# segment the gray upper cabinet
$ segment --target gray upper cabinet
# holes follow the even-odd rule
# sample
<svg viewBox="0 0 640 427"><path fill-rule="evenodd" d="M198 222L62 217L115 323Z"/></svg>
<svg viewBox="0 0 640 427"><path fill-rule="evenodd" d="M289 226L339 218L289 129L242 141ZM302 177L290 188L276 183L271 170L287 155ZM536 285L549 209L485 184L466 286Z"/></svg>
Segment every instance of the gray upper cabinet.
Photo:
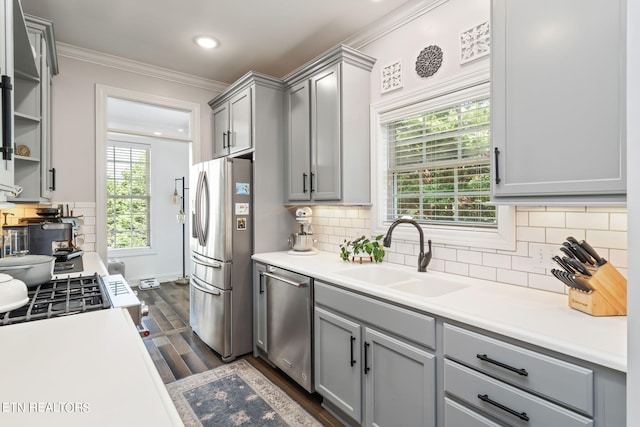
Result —
<svg viewBox="0 0 640 427"><path fill-rule="evenodd" d="M286 134L286 202L314 202L352 204L370 204L369 100L370 96L370 72L376 60L345 46L339 46L284 78L286 87L285 106Z"/></svg>
<svg viewBox="0 0 640 427"><path fill-rule="evenodd" d="M53 22L27 15L25 19L29 42L32 50L28 54L35 55L36 73L16 72L14 88L15 109L14 113L15 131L15 185L22 187L22 192L9 200L16 202L29 203L49 202L55 189L55 169L52 165L51 156L51 95L52 77L58 73L57 56L53 31Z"/></svg>
<svg viewBox="0 0 640 427"><path fill-rule="evenodd" d="M228 97L222 99L216 98L210 105L213 111L213 154L214 158L245 152L249 150L253 147L252 129L252 86L247 87L241 87L230 92Z"/></svg>
<svg viewBox="0 0 640 427"><path fill-rule="evenodd" d="M561 2L545 0L535 2L492 0L492 88L493 196L497 203L511 199L522 202L528 199L549 202L624 202L626 193L625 76L625 42L626 34L625 1L568 0Z"/></svg>

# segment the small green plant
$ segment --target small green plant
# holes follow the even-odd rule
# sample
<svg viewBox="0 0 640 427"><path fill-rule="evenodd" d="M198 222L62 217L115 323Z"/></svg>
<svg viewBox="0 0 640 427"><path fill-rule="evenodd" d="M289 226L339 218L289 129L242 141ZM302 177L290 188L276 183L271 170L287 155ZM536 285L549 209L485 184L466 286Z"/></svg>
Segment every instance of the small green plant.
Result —
<svg viewBox="0 0 640 427"><path fill-rule="evenodd" d="M352 241L345 240L340 246L341 251L340 254L341 258L345 261L353 260L357 257L365 257L367 256L371 258L376 262L382 262L385 253L384 248L380 241L382 240L383 234L367 239L364 235Z"/></svg>

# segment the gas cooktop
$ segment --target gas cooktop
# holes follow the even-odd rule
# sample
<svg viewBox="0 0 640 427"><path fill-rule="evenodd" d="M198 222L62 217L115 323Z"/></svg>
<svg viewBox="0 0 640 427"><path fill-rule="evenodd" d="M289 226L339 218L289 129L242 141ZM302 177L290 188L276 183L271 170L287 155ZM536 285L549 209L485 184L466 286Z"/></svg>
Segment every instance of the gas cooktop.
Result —
<svg viewBox="0 0 640 427"><path fill-rule="evenodd" d="M21 307L5 313L0 313L0 326L80 313L110 308L111 303L99 276L96 274L91 276L59 279L48 282L28 290L29 303Z"/></svg>

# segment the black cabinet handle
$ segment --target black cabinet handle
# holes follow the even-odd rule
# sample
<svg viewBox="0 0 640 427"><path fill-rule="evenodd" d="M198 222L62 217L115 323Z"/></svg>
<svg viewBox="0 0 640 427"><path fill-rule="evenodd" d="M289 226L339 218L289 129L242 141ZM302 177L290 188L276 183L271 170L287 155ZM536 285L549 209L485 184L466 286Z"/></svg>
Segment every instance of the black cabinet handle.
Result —
<svg viewBox="0 0 640 427"><path fill-rule="evenodd" d="M52 191L55 191L56 189L56 169L54 168L52 168L48 170L52 175L51 174L52 179L51 183L52 183L50 187L48 188Z"/></svg>
<svg viewBox="0 0 640 427"><path fill-rule="evenodd" d="M311 173L310 186L310 191L313 193L315 191L313 186L314 178L315 174L313 173Z"/></svg>
<svg viewBox="0 0 640 427"><path fill-rule="evenodd" d="M523 368L516 368L490 358L485 354L477 354L477 358L479 359L498 366L508 370L516 373L522 376L528 376L528 372Z"/></svg>
<svg viewBox="0 0 640 427"><path fill-rule="evenodd" d="M354 341L357 339L353 336L350 336L350 366L352 367L355 365L356 361L355 359L354 361Z"/></svg>
<svg viewBox="0 0 640 427"><path fill-rule="evenodd" d="M264 276L263 272L260 272L259 283L259 294L263 294L264 293L263 284Z"/></svg>
<svg viewBox="0 0 640 427"><path fill-rule="evenodd" d="M477 397L483 401L494 406L515 416L524 421L529 421L529 418L525 412L518 412L489 398L487 394L482 395L478 393Z"/></svg>
<svg viewBox="0 0 640 427"><path fill-rule="evenodd" d="M13 151L12 144L12 132L13 134L12 125L11 96L10 92L13 88L11 82L11 78L6 75L2 75L0 81L2 112L2 146L0 149L2 152L2 160L11 160Z"/></svg>
<svg viewBox="0 0 640 427"><path fill-rule="evenodd" d="M364 374L367 374L370 369L368 365L368 349L370 345L369 343L365 342L364 345Z"/></svg>
<svg viewBox="0 0 640 427"><path fill-rule="evenodd" d="M303 193L306 193L307 191L306 186L307 174L305 173L303 173Z"/></svg>
<svg viewBox="0 0 640 427"><path fill-rule="evenodd" d="M495 172L495 184L500 184L501 180L499 176L499 163L498 159L499 157L500 151L498 147L494 147L494 152Z"/></svg>

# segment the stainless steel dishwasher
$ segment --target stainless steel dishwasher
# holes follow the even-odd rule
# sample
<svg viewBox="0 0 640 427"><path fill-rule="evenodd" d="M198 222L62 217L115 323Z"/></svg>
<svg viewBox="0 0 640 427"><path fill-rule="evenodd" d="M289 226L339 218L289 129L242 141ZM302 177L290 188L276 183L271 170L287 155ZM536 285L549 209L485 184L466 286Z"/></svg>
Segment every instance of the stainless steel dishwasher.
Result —
<svg viewBox="0 0 640 427"><path fill-rule="evenodd" d="M312 335L313 303L312 278L275 267L269 266L263 274L265 278L267 298L267 325L268 359L309 392L314 392L312 373L313 369Z"/></svg>

